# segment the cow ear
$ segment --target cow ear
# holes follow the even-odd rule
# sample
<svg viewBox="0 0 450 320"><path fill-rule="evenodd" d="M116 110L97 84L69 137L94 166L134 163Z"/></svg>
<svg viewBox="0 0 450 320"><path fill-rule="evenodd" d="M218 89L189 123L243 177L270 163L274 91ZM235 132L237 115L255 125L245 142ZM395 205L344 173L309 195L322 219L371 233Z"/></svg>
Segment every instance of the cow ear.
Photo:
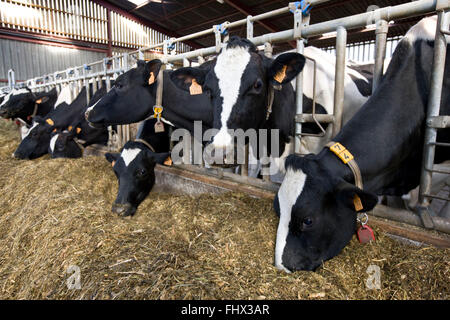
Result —
<svg viewBox="0 0 450 320"><path fill-rule="evenodd" d="M170 155L170 153L168 152L158 153L154 153L152 152L150 156L150 157L155 163L162 164L165 162Z"/></svg>
<svg viewBox="0 0 450 320"><path fill-rule="evenodd" d="M268 73L269 79L272 83L276 85L288 83L292 80L303 70L306 60L304 56L298 53L289 52L289 53L282 54L275 59L270 65Z"/></svg>
<svg viewBox="0 0 450 320"><path fill-rule="evenodd" d="M367 212L371 210L376 206L378 202L378 198L376 194L362 190L359 188L345 181L341 181L338 185L335 190L337 201L349 208L357 212Z"/></svg>
<svg viewBox="0 0 450 320"><path fill-rule="evenodd" d="M176 70L171 73L170 77L172 81L177 87L181 89L192 93L193 86L195 87L199 86L202 92L202 88L205 81L205 78L208 71L207 69L203 69L196 67L184 67Z"/></svg>
<svg viewBox="0 0 450 320"><path fill-rule="evenodd" d="M120 155L120 153L106 153L105 156L106 160L111 163L113 164L115 162L119 159Z"/></svg>
<svg viewBox="0 0 450 320"><path fill-rule="evenodd" d="M145 76L146 74L148 84L151 85L155 83L161 67L163 65L162 64L161 60L157 59L153 59L147 63L145 67L146 69Z"/></svg>

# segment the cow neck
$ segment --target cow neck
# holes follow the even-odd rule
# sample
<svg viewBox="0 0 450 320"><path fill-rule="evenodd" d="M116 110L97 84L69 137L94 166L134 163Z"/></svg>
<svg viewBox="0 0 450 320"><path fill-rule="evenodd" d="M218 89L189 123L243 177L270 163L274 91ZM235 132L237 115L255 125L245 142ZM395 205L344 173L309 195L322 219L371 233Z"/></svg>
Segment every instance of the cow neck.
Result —
<svg viewBox="0 0 450 320"><path fill-rule="evenodd" d="M156 152L155 150L150 143L142 139L138 139L140 138L134 140L134 142L136 142L140 143L144 145L153 152L155 153Z"/></svg>

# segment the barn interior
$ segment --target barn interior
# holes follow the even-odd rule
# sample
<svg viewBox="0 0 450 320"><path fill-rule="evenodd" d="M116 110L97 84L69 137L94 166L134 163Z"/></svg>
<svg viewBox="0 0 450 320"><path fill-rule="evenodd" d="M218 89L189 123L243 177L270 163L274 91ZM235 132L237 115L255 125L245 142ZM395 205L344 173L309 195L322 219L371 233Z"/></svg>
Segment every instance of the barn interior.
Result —
<svg viewBox="0 0 450 320"><path fill-rule="evenodd" d="M449 300L450 248L450 186L446 183L431 203L432 217L406 209L403 200L386 198L368 216L375 233L377 240L361 246L356 235L337 257L326 262L315 272L281 273L273 264L278 220L271 203L280 185L263 178L254 178L220 169L207 169L196 166L156 165L156 185L134 216L123 218L113 214L110 210L118 189L117 181L104 153L120 150L127 141L136 138L138 123L127 124L110 131L109 145L87 147L81 159L52 159L47 155L35 160L18 160L10 157L22 140L15 121L0 121L0 257L1 299L299 299L408 299ZM8 94L15 88L31 87L38 92L48 91L66 81L76 84L76 95L87 83L87 79L112 81L131 68L138 59L170 58L164 68L173 69L189 65L195 66L215 54L200 54L177 60L173 57L194 52L212 52L218 38L214 28L290 6L291 1L275 0L60 0L0 0L0 93ZM412 3L408 0L318 0L307 12L309 26ZM349 28L346 35L345 49L346 59L361 64L373 63L376 57L378 26L372 21L366 25ZM396 46L408 30L423 18L435 15L436 10L397 19L388 19L384 57L388 59L394 54ZM254 38L290 30L294 27L294 13L286 9L283 13L253 22L252 34ZM315 46L336 57L336 31L310 36L304 42L305 46ZM270 53L276 54L297 49L298 42L291 40L271 43ZM367 288L366 276L373 265L382 273L381 287ZM74 291L66 280L74 266L82 271L82 287ZM243 38L248 36L248 22L222 32L221 41L234 34ZM183 41L174 40L207 30L205 34ZM308 6L308 0L296 4ZM435 5L448 5L436 0Z"/></svg>

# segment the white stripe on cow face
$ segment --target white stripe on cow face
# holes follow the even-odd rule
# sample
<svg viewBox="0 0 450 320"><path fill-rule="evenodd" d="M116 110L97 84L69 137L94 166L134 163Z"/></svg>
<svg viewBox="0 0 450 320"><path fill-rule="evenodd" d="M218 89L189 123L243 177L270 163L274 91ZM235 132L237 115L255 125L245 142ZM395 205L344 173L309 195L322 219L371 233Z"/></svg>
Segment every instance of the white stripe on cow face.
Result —
<svg viewBox="0 0 450 320"><path fill-rule="evenodd" d="M54 151L56 142L58 138L59 134L56 134L51 138L50 143L50 147L52 154Z"/></svg>
<svg viewBox="0 0 450 320"><path fill-rule="evenodd" d="M121 156L123 159L126 167L133 161L142 150L138 148L134 148L132 149L124 149L121 154Z"/></svg>
<svg viewBox="0 0 450 320"><path fill-rule="evenodd" d="M293 170L292 168L288 168L284 179L278 191L278 197L280 214L280 218L277 232L275 252L275 266L279 269L291 273L283 264L282 257L284 251L289 230L289 226L291 219L292 208L303 190L307 176L300 170Z"/></svg>
<svg viewBox="0 0 450 320"><path fill-rule="evenodd" d="M95 104L90 107L86 109L86 113L89 113L96 105L97 104L99 103L101 99L99 99Z"/></svg>
<svg viewBox="0 0 450 320"><path fill-rule="evenodd" d="M32 126L28 131L27 133L23 135L22 140L23 140L30 134L32 130L36 128L39 124L40 123L34 122Z"/></svg>
<svg viewBox="0 0 450 320"><path fill-rule="evenodd" d="M23 93L28 93L30 92L26 89L13 89L12 91L7 94L1 104L0 103L0 108L8 102L10 98L14 95L25 94Z"/></svg>
<svg viewBox="0 0 450 320"><path fill-rule="evenodd" d="M217 59L216 65L214 71L218 80L218 85L220 90L220 94L223 99L221 115L221 127L217 135L214 137L213 142L214 147L225 147L231 144L232 139L228 131L227 122L231 114L233 107L238 99L242 76L250 60L251 56L247 48L241 47L228 48L223 48Z"/></svg>

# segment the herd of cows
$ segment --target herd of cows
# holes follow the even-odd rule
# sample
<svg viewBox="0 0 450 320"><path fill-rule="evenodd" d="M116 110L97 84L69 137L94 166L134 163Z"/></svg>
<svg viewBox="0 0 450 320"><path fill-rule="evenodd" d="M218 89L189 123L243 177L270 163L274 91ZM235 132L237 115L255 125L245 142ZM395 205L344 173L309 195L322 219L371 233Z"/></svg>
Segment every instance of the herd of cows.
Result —
<svg viewBox="0 0 450 320"><path fill-rule="evenodd" d="M275 265L283 271L313 270L336 255L348 244L357 227L356 213L369 211L377 204L379 195L402 196L419 184L422 157L426 112L430 87L436 17L429 17L422 20L411 29L398 45L387 70L375 92L371 92L371 72L362 72L363 68L353 64L346 67L343 128L334 139L351 152L360 170L365 189L358 188L352 171L326 145L332 138L328 127L323 138L303 138L303 148L311 154L303 157L293 154L294 118L296 113L295 94L291 81L302 71L304 79L304 113L311 112L313 99L312 77L314 67L306 55L317 61L315 108L317 113L331 114L333 110L335 58L316 48L305 48L305 56L294 52L283 53L273 59L265 56L248 40L232 36L215 58L199 66L160 71L162 64L160 60L138 61L136 67L117 77L107 93L105 84L95 92L89 87L91 99L87 104L86 86L73 100L70 85L63 87L58 96L56 90L35 93L27 88L13 90L1 99L0 116L9 119L19 119L25 129L14 157L21 159L34 159L48 153L53 157L82 157L84 148L92 144L108 144L108 127L142 121L136 139L126 143L120 153L108 153L104 156L111 164L120 184L113 211L122 216L133 215L142 201L147 197L155 182L154 168L156 163L162 164L170 154L170 130L155 130L156 119L149 119L157 99L158 80L163 82L163 123L194 132L194 121L202 121L203 129L216 128L216 134L206 143L227 153L234 141L229 129L278 129L280 148L277 154L269 154L285 177L274 200L274 209L280 218L276 238ZM449 85L449 54L447 50L441 113L450 114ZM437 149L436 162L450 160L449 151ZM439 131L438 141L450 143L449 130ZM313 133L317 131L316 125L305 124L302 131ZM200 87L201 94L191 94L192 86ZM355 207L355 198L359 198L359 206Z"/></svg>

